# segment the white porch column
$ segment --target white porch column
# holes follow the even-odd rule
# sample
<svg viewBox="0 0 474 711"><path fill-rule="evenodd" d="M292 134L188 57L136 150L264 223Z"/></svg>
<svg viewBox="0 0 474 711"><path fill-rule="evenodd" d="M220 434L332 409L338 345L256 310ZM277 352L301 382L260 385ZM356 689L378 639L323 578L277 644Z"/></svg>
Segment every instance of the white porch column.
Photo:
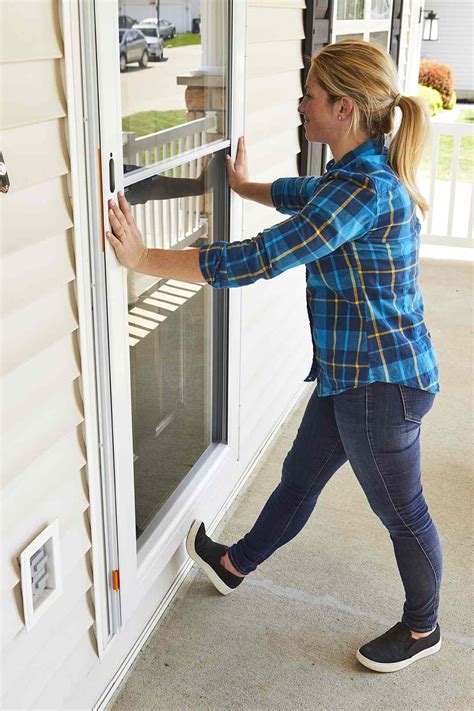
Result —
<svg viewBox="0 0 474 711"><path fill-rule="evenodd" d="M191 74L196 75L223 75L224 71L224 53L227 42L227 2L224 0L201 0L201 41L202 53L201 64L197 69L192 71Z"/></svg>

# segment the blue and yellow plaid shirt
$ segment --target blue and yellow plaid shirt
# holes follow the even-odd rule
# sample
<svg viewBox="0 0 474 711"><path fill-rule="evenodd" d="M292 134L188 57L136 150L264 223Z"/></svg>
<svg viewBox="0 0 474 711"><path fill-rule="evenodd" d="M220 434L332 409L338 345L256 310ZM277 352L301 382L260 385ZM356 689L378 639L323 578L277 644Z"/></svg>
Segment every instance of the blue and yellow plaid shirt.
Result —
<svg viewBox="0 0 474 711"><path fill-rule="evenodd" d="M295 266L306 264L307 306L313 341L313 363L305 381L317 380L317 395L331 395L376 381L397 383L434 392L439 390L437 360L424 319L423 300L418 280L419 266L420 223L413 203L401 181L387 163L387 150L382 137L366 141L337 161L329 161L326 172L320 177L281 178L272 183L271 193L275 208L291 217L247 240L230 242L219 241L199 246L199 264L205 280L215 288L240 287L262 278L270 279Z"/></svg>

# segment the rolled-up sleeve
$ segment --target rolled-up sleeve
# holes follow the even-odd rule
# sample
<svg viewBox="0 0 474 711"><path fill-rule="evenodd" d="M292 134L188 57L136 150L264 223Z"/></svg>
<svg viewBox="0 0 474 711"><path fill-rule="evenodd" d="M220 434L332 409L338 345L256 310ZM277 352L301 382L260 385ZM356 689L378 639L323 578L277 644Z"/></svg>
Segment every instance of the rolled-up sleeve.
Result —
<svg viewBox="0 0 474 711"><path fill-rule="evenodd" d="M272 200L275 207L280 213L292 215L302 209L311 198L323 176L318 177L299 177L279 178L272 183L270 191Z"/></svg>
<svg viewBox="0 0 474 711"><path fill-rule="evenodd" d="M375 224L377 217L377 194L369 178L363 175L359 178L343 178L339 177L326 181L317 194L296 214L285 221L262 231L255 238L232 242L217 241L199 248L199 261L201 270L206 281L215 288L229 288L248 285L262 278L270 279L293 267L320 259L329 254L346 242L356 239L366 234Z"/></svg>

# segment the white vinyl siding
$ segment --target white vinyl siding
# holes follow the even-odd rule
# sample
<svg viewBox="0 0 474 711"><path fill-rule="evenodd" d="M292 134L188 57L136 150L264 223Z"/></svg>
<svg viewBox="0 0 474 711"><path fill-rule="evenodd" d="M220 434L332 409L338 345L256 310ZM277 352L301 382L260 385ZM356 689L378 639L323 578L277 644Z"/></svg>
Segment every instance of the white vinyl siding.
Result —
<svg viewBox="0 0 474 711"><path fill-rule="evenodd" d="M83 418L71 206L68 185L70 168L67 141L67 122L60 26L60 0L37 0L30 2L3 0L0 9L0 144L11 185L9 193L0 194L1 254L2 406L2 642L3 669L2 708L43 708L39 698L48 698L55 709L87 673L94 650L90 527L85 448L82 433ZM18 555L45 526L59 518L61 563L64 593L28 633L24 625Z"/></svg>
<svg viewBox="0 0 474 711"><path fill-rule="evenodd" d="M438 26L439 36L438 41L422 41L421 48L421 57L438 61L447 64L453 70L455 90L457 94L470 96L474 95L474 61L472 47L472 41L474 25L474 5L472 0L452 0L448 3L440 0L431 0L426 6L427 10L431 10L436 13L439 18Z"/></svg>
<svg viewBox="0 0 474 711"><path fill-rule="evenodd" d="M170 561L159 573L130 621L114 639L113 646L100 661L95 641L91 554L90 499L84 431L83 384L88 370L80 365L95 356L91 349L79 354L76 272L89 268L84 258L73 250L73 213L70 200L70 171L59 0L37 0L33 3L4 0L0 5L2 104L0 108L1 145L12 185L9 194L0 194L3 340L2 395L3 480L2 485L2 651L4 660L2 708L10 709L91 709L128 658L136 653L136 642L159 607L168 605L182 551L169 551ZM312 360L311 335L306 311L305 270L303 265L272 280L263 280L242 289L239 471L244 472L303 385ZM249 0L247 10L247 34L245 130L252 179L268 182L281 176L297 175L299 117L297 107L302 91L303 0ZM58 517L64 594L28 634L24 628L18 555L47 524ZM286 218L272 209L246 202L244 209L244 237L251 237L265 227ZM211 497L205 489L201 514ZM91 493L97 480L90 474ZM81 337L86 327L81 320Z"/></svg>
<svg viewBox="0 0 474 711"><path fill-rule="evenodd" d="M310 369L312 354L310 329L306 311L305 270L302 265L273 280L262 280L243 288L242 301L241 425L241 456L244 461L253 456L281 413L303 385L303 381ZM251 180L269 182L279 177L297 175L297 155L300 150L298 131L300 121L297 106L302 94L302 41L304 37L303 12L306 3L297 0L249 1L247 13L247 55L245 132ZM244 209L244 237L252 237L264 228L286 218L273 209L247 202Z"/></svg>

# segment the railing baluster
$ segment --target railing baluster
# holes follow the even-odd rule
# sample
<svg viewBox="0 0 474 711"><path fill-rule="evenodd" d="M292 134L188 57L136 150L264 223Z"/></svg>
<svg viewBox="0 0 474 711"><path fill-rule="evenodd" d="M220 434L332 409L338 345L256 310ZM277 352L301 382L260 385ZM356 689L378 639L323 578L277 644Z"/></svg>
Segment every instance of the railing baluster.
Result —
<svg viewBox="0 0 474 711"><path fill-rule="evenodd" d="M141 221L141 230L145 244L150 245L150 239L147 221L146 208L146 204L140 205Z"/></svg>
<svg viewBox="0 0 474 711"><path fill-rule="evenodd" d="M431 171L429 202L431 207L428 218L427 231L428 236L432 234L433 212L434 198L438 165L438 150L440 135L438 131L433 126L432 148Z"/></svg>
<svg viewBox="0 0 474 711"><path fill-rule="evenodd" d="M197 196L195 202L195 208L193 218L193 229L197 230L199 228L200 218L201 204L205 207L206 196L205 198L205 193L201 196ZM198 158L195 164L196 166L196 171L200 174L202 170L202 158ZM202 143L199 139L199 134L194 134L193 138L194 140L195 147L199 147ZM205 190L209 187L206 185Z"/></svg>
<svg viewBox="0 0 474 711"><path fill-rule="evenodd" d="M179 212L180 224L179 233L184 235L186 230L186 219L187 201L190 199L186 196L180 197L179 204L180 209ZM181 136L178 140L178 155L182 154L184 149L184 144L183 139ZM188 177L187 166L185 162L181 168L181 177L184 178Z"/></svg>
<svg viewBox="0 0 474 711"><path fill-rule="evenodd" d="M452 230L454 211L456 188L456 182L458 171L460 151L461 136L455 133L453 137L454 141L453 152L451 166L451 180L449 196L449 208L448 217L447 234L448 238L452 237Z"/></svg>
<svg viewBox="0 0 474 711"><path fill-rule="evenodd" d="M471 188L470 206L469 210L469 214L468 229L467 238L471 240L474 238L473 225L474 227L474 183L473 181Z"/></svg>
<svg viewBox="0 0 474 711"><path fill-rule="evenodd" d="M172 221L172 200L167 200L166 202L167 208L166 212L167 222L167 226L166 243L167 248L173 246L174 242L173 238ZM167 157L170 157L170 145L168 142L164 148L164 152L166 149ZM167 177L172 175L172 170L168 170L166 173Z"/></svg>
<svg viewBox="0 0 474 711"><path fill-rule="evenodd" d="M156 219L156 208L158 201L154 200L150 200L148 203L150 219L151 242L154 248L158 247L157 242Z"/></svg>
<svg viewBox="0 0 474 711"><path fill-rule="evenodd" d="M184 225L184 229L185 235L189 235L191 231L192 219L193 196L188 196L185 200ZM193 169L192 161L186 163L186 176L190 178L194 178L195 177ZM191 137L189 137L189 142L191 141Z"/></svg>
<svg viewBox="0 0 474 711"><path fill-rule="evenodd" d="M159 232L160 239L159 244L159 248L165 248L165 220L164 207L165 209L164 201L157 201L158 212Z"/></svg>

